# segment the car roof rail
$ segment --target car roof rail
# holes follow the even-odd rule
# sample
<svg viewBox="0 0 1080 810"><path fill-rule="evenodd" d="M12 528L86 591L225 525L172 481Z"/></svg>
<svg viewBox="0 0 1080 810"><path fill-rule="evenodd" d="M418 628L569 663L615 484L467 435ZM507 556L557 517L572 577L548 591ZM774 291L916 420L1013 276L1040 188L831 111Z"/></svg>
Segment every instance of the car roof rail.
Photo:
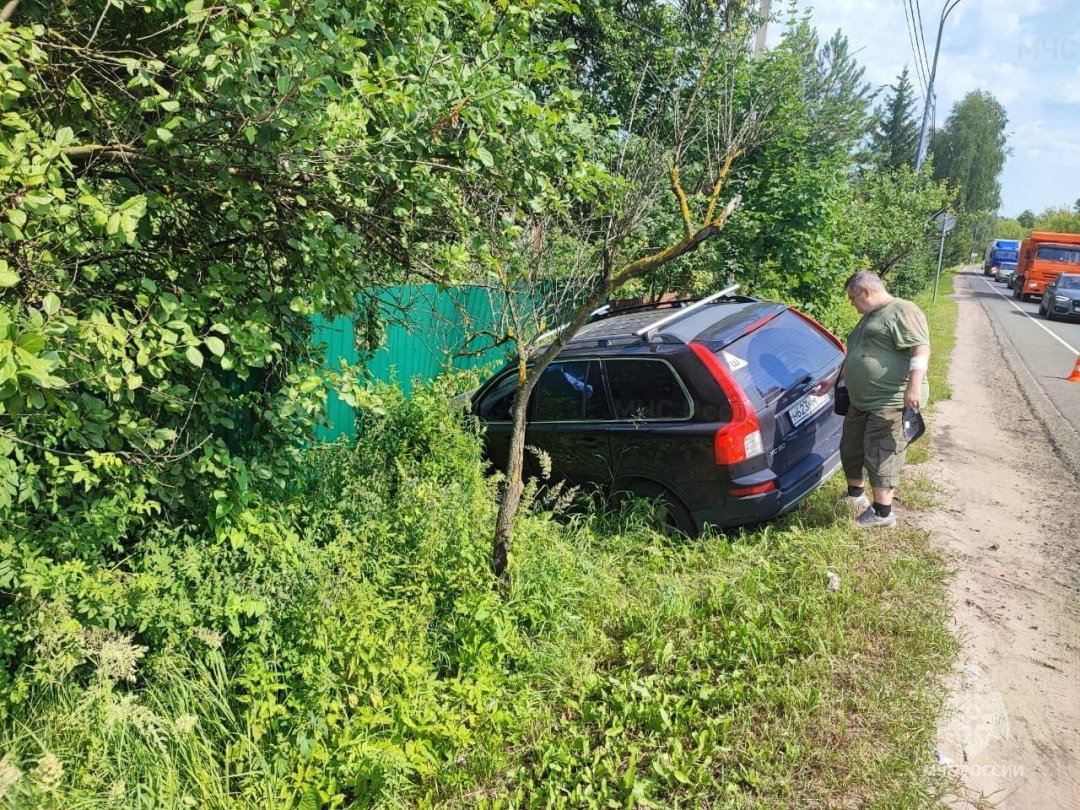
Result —
<svg viewBox="0 0 1080 810"><path fill-rule="evenodd" d="M738 283L727 287L717 292L700 299L695 302L644 326L633 333L635 337L641 338L642 342L650 342L661 327L669 325L688 316L698 309L718 299L729 297L741 287Z"/></svg>

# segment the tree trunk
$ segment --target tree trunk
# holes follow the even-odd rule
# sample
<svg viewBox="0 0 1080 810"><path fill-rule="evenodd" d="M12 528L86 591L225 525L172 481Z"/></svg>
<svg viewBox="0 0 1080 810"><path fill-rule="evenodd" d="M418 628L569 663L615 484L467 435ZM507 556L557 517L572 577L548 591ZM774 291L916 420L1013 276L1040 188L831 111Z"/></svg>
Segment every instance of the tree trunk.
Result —
<svg viewBox="0 0 1080 810"><path fill-rule="evenodd" d="M505 587L509 582L507 567L509 553L511 549L513 524L524 488L522 475L526 432L525 426L528 403L534 382L527 375L525 381L519 385L512 407L512 426L508 456L505 487L500 503L492 552L492 569Z"/></svg>
<svg viewBox="0 0 1080 810"><path fill-rule="evenodd" d="M535 363L530 368L526 363L527 347L519 346L521 369L519 384L512 407L512 425L506 472L506 481L497 518L492 551L492 569L504 586L509 585L508 558L511 550L513 525L524 488L522 477L526 434L526 417L531 393L540 377L565 344L582 326L601 301L610 294L612 286L609 280L603 280L576 311L572 319L541 352Z"/></svg>
<svg viewBox="0 0 1080 810"><path fill-rule="evenodd" d="M613 274L600 278L586 300L576 308L570 322L559 329L550 343L543 348L531 366L527 365L530 354L529 345L519 344L519 383L512 408L512 426L506 473L506 481L497 518L492 551L492 569L504 586L509 585L508 560L511 549L513 524L524 489L522 477L525 443L527 409L531 393L540 377L565 345L586 322L596 307L616 289L629 280L642 277L653 269L666 265L684 254L696 251L699 246L720 231L742 198L738 195L732 198L717 217L713 218L714 206L735 154L729 151L719 178L712 191L706 224L695 230L686 219L687 231L683 239L663 250L628 263ZM673 184L678 184L678 172L672 169Z"/></svg>

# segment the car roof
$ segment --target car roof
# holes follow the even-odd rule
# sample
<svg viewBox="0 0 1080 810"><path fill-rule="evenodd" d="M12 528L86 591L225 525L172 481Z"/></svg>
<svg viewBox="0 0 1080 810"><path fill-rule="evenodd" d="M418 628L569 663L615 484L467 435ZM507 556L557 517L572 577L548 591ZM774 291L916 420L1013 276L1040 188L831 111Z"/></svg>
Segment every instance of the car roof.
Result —
<svg viewBox="0 0 1080 810"><path fill-rule="evenodd" d="M635 343L646 342L636 332L669 316L675 316L670 322L659 326L651 340L669 343L687 343L697 340L725 341L743 333L748 325L788 308L783 304L750 300L718 301L687 312L679 317L679 309L651 309L606 317L587 324L579 330L564 348L578 348L606 343Z"/></svg>

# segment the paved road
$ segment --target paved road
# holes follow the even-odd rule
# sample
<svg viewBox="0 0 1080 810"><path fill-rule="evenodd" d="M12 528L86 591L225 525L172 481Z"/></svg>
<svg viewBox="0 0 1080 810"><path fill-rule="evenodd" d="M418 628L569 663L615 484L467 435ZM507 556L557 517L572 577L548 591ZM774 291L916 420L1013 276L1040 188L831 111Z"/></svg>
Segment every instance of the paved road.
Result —
<svg viewBox="0 0 1080 810"><path fill-rule="evenodd" d="M1066 381L1080 353L1080 322L1050 322L1038 315L1038 303L1015 301L1005 286L972 270L959 275L956 281L956 291L979 301L988 317L997 340L997 346L987 346L984 356L987 363L1005 362L1015 373L1035 416L1043 422L1064 460L1080 476L1080 383ZM1026 421L1032 414L1021 414L1020 421ZM1010 418L1009 413L1002 413L1002 419Z"/></svg>
<svg viewBox="0 0 1080 810"><path fill-rule="evenodd" d="M1048 395L1059 392L1075 420L1080 400L1080 384L1061 382L1061 361L1070 368L1076 357L1058 338L1077 348L1080 324L1050 325L1056 338L1024 314L1035 305L1012 306L979 276L967 273L955 277L954 296L959 302L959 322L948 376L953 398L938 402L932 413L932 460L916 468L934 482L943 499L935 509L910 515L948 553L955 630L964 647L960 664L950 682L951 695L938 740L938 750L950 760L948 771L961 778L970 792L945 806L966 810L995 806L1003 810L1080 810L1080 655L1080 502L1072 497L1080 483L1065 465L1066 449L1080 447L1080 438ZM989 803L975 800L979 792L992 798Z"/></svg>

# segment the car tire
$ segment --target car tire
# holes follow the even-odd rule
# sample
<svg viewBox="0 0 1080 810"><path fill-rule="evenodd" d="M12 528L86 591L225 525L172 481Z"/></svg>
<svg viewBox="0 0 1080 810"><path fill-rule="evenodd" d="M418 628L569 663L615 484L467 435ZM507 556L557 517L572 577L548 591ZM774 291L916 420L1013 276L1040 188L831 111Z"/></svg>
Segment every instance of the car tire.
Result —
<svg viewBox="0 0 1080 810"><path fill-rule="evenodd" d="M1038 310L1038 314L1041 316L1046 317L1046 311L1044 307L1041 298Z"/></svg>
<svg viewBox="0 0 1080 810"><path fill-rule="evenodd" d="M698 534L698 529L684 504L672 492L662 485L650 481L636 480L617 486L613 495L613 503L617 506L629 499L639 499L657 503L658 515L662 531L669 536L679 536L692 537Z"/></svg>

